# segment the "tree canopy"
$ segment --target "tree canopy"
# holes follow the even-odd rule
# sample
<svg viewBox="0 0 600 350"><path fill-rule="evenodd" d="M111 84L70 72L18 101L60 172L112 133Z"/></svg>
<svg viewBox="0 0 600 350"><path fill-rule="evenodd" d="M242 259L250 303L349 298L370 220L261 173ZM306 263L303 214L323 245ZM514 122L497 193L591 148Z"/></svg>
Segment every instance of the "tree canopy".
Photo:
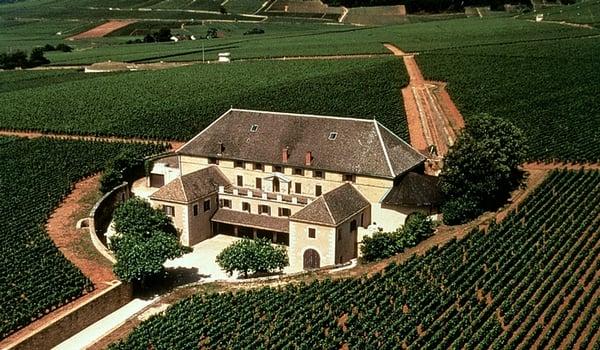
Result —
<svg viewBox="0 0 600 350"><path fill-rule="evenodd" d="M270 240L266 239L259 239L255 240L247 239L242 239L234 243L225 249L216 257L216 261L221 268L231 275L235 271L242 272L245 278L249 273L264 272L271 272L276 270L280 270L289 265L288 255L285 247L272 245Z"/></svg>
<svg viewBox="0 0 600 350"><path fill-rule="evenodd" d="M402 252L406 249L415 246L421 241L431 236L434 232L434 223L423 213L418 212L409 216L404 226L392 232L375 232L372 237L364 237L361 248L361 257L362 261L367 262L374 261L387 258Z"/></svg>
<svg viewBox="0 0 600 350"><path fill-rule="evenodd" d="M447 155L444 161L440 184L445 197L445 202L442 208L445 224L457 224L466 222L476 217L486 210L494 210L506 200L512 191L520 182L522 176L519 166L525 159L527 151L523 132L511 123L503 119L486 115L480 115L471 119L465 129Z"/></svg>
<svg viewBox="0 0 600 350"><path fill-rule="evenodd" d="M172 259L182 255L190 249L181 246L177 237L176 230L173 226L170 219L162 211L152 208L149 203L139 198L132 198L121 205L115 210L114 220L116 235L110 239L110 246L115 254L117 261L114 267L114 272L120 279L128 281L145 281L149 278L161 275L164 271L163 265L167 259Z"/></svg>

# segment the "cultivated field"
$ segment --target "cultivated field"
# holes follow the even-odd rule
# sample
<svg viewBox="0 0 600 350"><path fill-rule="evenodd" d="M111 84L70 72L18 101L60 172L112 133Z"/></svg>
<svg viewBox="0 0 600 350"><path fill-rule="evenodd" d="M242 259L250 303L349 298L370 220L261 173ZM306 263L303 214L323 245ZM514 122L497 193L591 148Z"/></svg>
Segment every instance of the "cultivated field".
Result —
<svg viewBox="0 0 600 350"><path fill-rule="evenodd" d="M384 272L368 277L289 285L280 289L267 288L231 293L200 295L185 299L168 310L164 316L156 316L145 322L114 349L186 349L199 346L209 348L396 348L403 346L422 349L437 348L586 348L599 342L600 315L596 311L600 303L600 171L580 172L561 171L554 173L512 213L499 225L490 227L487 232L474 231L461 241L453 241L443 248L434 250L400 265L390 264Z"/></svg>
<svg viewBox="0 0 600 350"><path fill-rule="evenodd" d="M42 72L22 72L23 82L28 88L21 88L11 75L12 91L0 93L0 128L50 131L62 133L97 135L113 135L184 140L190 138L231 107L280 111L291 111L320 114L376 118L400 135L407 136L407 131L402 102L399 97L400 88L408 81L400 61L392 57L381 59L359 59L336 61L269 61L234 63L227 65L199 65L168 70L110 74L80 80L60 82L60 89L56 89L56 84L46 84L35 77ZM30 82L33 78L42 86L34 87ZM351 104L348 100L348 96L353 96ZM27 99L27 104L18 103Z"/></svg>
<svg viewBox="0 0 600 350"><path fill-rule="evenodd" d="M160 151L156 146L112 143L99 143L79 141L63 141L40 138L32 140L0 137L0 157L4 165L0 168L0 237L0 249L2 253L0 260L0 339L60 306L69 302L94 288L88 279L62 255L45 231L44 224L55 207L71 190L73 183L102 169L111 158L127 148L135 150L143 155Z"/></svg>

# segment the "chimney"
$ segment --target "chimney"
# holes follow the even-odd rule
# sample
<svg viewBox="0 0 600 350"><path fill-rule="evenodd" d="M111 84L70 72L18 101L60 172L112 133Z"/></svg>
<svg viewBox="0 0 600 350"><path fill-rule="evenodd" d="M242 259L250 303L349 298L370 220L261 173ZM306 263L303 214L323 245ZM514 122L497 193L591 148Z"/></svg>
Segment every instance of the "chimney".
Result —
<svg viewBox="0 0 600 350"><path fill-rule="evenodd" d="M305 159L305 165L310 166L312 162L313 158L312 156L312 152L310 151L309 150L306 154Z"/></svg>
<svg viewBox="0 0 600 350"><path fill-rule="evenodd" d="M218 150L217 154L221 155L224 152L225 148L223 142L219 141L218 144Z"/></svg>
<svg viewBox="0 0 600 350"><path fill-rule="evenodd" d="M282 151L282 161L283 163L287 163L288 162L289 154L289 148L286 146Z"/></svg>

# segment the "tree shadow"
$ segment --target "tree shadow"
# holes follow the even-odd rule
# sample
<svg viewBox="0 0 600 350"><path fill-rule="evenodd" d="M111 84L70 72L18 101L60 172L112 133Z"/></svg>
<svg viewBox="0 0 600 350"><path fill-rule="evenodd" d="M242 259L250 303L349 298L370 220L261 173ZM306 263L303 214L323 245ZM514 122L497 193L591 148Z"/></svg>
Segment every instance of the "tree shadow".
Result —
<svg viewBox="0 0 600 350"><path fill-rule="evenodd" d="M198 268L175 267L171 268L166 268L164 273L148 280L144 284L138 283L134 283L134 293L135 297L143 299L152 299L158 295L162 295L171 292L177 288L182 286L201 281L202 279L211 277L212 275L198 274Z"/></svg>

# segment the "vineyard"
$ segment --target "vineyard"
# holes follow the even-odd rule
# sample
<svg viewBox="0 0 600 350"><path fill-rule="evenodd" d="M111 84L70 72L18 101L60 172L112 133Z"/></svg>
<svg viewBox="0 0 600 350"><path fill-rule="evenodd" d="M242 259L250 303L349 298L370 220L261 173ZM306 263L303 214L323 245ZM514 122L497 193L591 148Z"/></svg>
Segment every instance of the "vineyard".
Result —
<svg viewBox="0 0 600 350"><path fill-rule="evenodd" d="M376 349L393 349L403 347L414 349L480 348L507 349L548 348L589 348L599 346L600 303L600 172L584 172L556 171L500 224L492 225L486 232L474 231L461 241L452 241L444 247L410 259L402 265L390 264L381 272L369 277L319 281L308 284L291 284L285 287L192 296L174 305L163 315L155 316L143 323L125 340L114 345L111 349L188 349L192 348L285 349L337 348Z"/></svg>
<svg viewBox="0 0 600 350"><path fill-rule="evenodd" d="M185 140L196 134L230 107L371 118L376 118L399 135L407 137L407 130L402 103L398 91L408 80L401 62L394 58L368 60L247 62L224 65L198 65L176 69L116 74L48 85L0 93L0 128L38 130L76 134L90 134L136 136ZM38 72L24 72L23 77L36 76ZM25 105L18 101L29 101Z"/></svg>
<svg viewBox="0 0 600 350"><path fill-rule="evenodd" d="M108 160L128 147L145 154L160 151L157 146L144 145L39 139L32 140L12 138L0 138L0 194L0 261L0 339L56 308L95 288L86 277L60 253L44 230L44 224L51 212L70 191L76 181L102 169Z"/></svg>
<svg viewBox="0 0 600 350"><path fill-rule="evenodd" d="M593 162L600 160L600 97L596 91L600 81L600 61L596 58L600 49L600 37L590 37L522 43L423 52L417 59L427 79L447 81L449 93L467 120L472 114L487 113L511 120L527 134L531 160Z"/></svg>

